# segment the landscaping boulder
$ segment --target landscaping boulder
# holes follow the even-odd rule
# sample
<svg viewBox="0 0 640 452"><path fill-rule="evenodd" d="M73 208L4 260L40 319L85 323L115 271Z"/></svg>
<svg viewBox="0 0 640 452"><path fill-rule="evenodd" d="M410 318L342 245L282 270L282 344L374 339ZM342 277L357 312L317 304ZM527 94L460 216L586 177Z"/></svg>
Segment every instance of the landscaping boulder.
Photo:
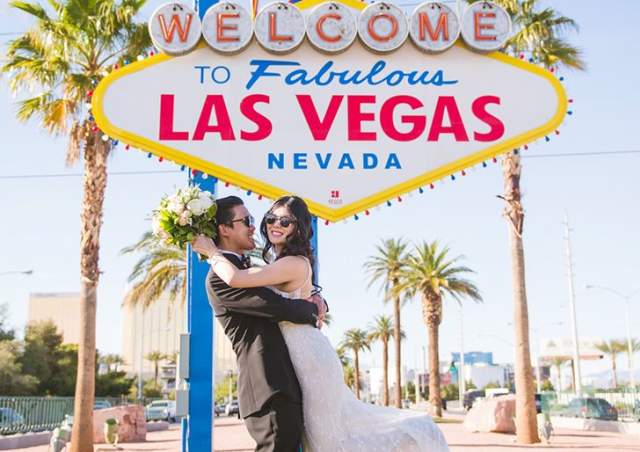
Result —
<svg viewBox="0 0 640 452"><path fill-rule="evenodd" d="M515 433L515 395L507 395L476 401L471 409L467 414L464 421L464 426L468 431L475 432L486 432Z"/></svg>
<svg viewBox="0 0 640 452"><path fill-rule="evenodd" d="M104 430L104 424L107 418L115 418L118 422L118 443L135 442L141 442L146 440L146 423L144 407L137 405L128 405L124 406L119 406L94 411L94 441L97 443L105 443Z"/></svg>

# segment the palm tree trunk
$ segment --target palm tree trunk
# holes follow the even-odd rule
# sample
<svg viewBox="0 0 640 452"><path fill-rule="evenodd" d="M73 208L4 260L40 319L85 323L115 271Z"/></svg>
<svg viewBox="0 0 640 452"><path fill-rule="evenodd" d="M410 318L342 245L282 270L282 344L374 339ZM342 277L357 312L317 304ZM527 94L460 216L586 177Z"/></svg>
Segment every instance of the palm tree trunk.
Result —
<svg viewBox="0 0 640 452"><path fill-rule="evenodd" d="M384 339L383 344L383 382L384 386L383 393L383 402L384 406L389 406L389 398L388 375L388 341Z"/></svg>
<svg viewBox="0 0 640 452"><path fill-rule="evenodd" d="M94 135L88 138L84 153L84 170L81 239L80 249L81 257L80 308L80 341L78 351L78 363L74 405L74 419L70 452L93 452L93 411L95 387L96 322L97 289L99 278L99 241L102 222L104 196L107 180L106 164L110 145L100 140Z"/></svg>
<svg viewBox="0 0 640 452"><path fill-rule="evenodd" d="M429 347L429 398L431 415L437 417L442 417L442 406L440 390L439 359L439 347L438 324L432 321L427 324L428 331Z"/></svg>
<svg viewBox="0 0 640 452"><path fill-rule="evenodd" d="M395 352L395 379L396 383L395 390L395 404L396 408L401 408L401 343L401 339L400 304L400 297L396 297L394 300L394 330Z"/></svg>
<svg viewBox="0 0 640 452"><path fill-rule="evenodd" d="M355 390L357 399L360 399L360 391L359 370L359 357L358 352L355 348L354 350L354 354L355 376Z"/></svg>
<svg viewBox="0 0 640 452"><path fill-rule="evenodd" d="M617 374L616 369L616 358L613 354L611 359L612 361L612 368L613 384L613 388L616 389L618 388Z"/></svg>
<svg viewBox="0 0 640 452"><path fill-rule="evenodd" d="M504 183L505 192L504 199L506 201L505 216L509 224L509 235L512 269L512 274L516 355L515 360L516 408L516 435L518 443L529 444L539 442L536 417L535 396L530 352L528 311L525 282L525 267L522 237L524 214L521 202L520 181L521 169L520 158L518 154L506 154L503 161Z"/></svg>

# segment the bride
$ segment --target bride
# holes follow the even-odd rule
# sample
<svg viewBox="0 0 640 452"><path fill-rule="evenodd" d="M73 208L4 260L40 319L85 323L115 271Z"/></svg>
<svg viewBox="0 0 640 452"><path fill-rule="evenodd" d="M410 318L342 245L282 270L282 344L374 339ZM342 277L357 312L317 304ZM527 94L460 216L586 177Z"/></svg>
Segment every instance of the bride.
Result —
<svg viewBox="0 0 640 452"><path fill-rule="evenodd" d="M434 452L449 451L442 433L429 416L423 413L362 403L344 383L342 367L339 358L326 336L313 326L280 321L279 325L286 343L302 391L305 440L304 452ZM300 197L286 196L277 200L265 215L259 228L266 244L262 255L268 265L241 270L225 258L209 237L199 236L194 243L194 249L209 256L213 271L231 287L240 288L268 286L287 298L304 299L310 296L313 288L312 278L311 217L307 205Z"/></svg>

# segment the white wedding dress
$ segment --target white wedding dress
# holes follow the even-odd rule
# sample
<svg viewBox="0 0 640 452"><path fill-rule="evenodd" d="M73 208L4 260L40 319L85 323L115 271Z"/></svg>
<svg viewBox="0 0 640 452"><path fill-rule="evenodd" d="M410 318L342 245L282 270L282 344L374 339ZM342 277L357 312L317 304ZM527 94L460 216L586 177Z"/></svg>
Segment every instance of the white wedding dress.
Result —
<svg viewBox="0 0 640 452"><path fill-rule="evenodd" d="M318 329L308 325L299 325L288 322L279 322L302 392L305 437L304 452L444 452L449 450L443 435L440 430L428 415L418 412L374 405L361 402L344 383L342 366L336 352L326 336ZM289 293L274 289L286 298L307 298L311 286L310 277L300 289Z"/></svg>

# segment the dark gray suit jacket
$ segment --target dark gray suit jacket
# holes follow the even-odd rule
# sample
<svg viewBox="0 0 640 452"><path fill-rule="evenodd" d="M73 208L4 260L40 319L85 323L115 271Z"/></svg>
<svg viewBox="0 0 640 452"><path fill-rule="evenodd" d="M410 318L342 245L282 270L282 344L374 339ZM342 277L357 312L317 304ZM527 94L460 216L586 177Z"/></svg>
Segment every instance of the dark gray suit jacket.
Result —
<svg viewBox="0 0 640 452"><path fill-rule="evenodd" d="M284 298L268 288L254 288L234 289L229 286L210 270L207 276L206 287L209 301L228 338L231 342L237 358L238 368L238 393L240 413L242 417L246 417L262 409L275 394L283 394L295 402L301 402L301 391L289 355L287 347L277 322L282 321L315 325L317 317L317 308L315 304L302 300L293 300ZM237 268L242 268L241 261L234 254L224 254Z"/></svg>

